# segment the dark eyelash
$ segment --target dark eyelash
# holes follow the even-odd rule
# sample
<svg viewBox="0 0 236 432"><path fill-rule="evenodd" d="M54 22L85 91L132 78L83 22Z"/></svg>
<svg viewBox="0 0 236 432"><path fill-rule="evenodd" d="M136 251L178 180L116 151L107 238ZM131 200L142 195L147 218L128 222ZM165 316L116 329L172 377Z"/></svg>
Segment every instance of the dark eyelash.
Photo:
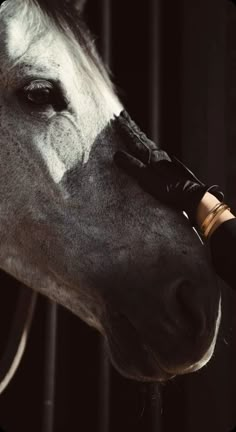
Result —
<svg viewBox="0 0 236 432"><path fill-rule="evenodd" d="M31 83L24 87L25 91L29 91L38 90L48 89L53 90L53 86L49 84L47 84L40 82L34 82L36 83Z"/></svg>
<svg viewBox="0 0 236 432"><path fill-rule="evenodd" d="M19 96L24 99L24 95L28 92L33 92L39 90L48 90L52 93L53 97L53 101L52 105L56 111L61 111L66 109L69 103L66 97L65 96L63 91L60 86L57 82L51 82L46 80L38 79L38 81L35 77L34 79L24 85L24 87L19 90L18 93Z"/></svg>

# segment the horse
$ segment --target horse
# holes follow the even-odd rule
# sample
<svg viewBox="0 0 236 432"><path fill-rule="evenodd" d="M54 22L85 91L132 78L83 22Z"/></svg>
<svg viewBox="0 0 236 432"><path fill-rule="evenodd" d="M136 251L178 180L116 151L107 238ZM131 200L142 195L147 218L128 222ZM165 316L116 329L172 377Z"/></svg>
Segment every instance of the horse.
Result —
<svg viewBox="0 0 236 432"><path fill-rule="evenodd" d="M109 356L115 368L125 377L146 382L164 381L179 375L199 370L209 361L214 351L221 318L221 300L219 284L206 250L184 215L159 202L142 190L138 184L115 166L113 157L117 149L126 149L126 140L136 134L142 143L142 134L126 112L117 95L108 73L97 52L90 34L83 20L79 3L75 1L5 0L0 7L0 119L0 268L34 291L42 294L68 309L101 333L104 338ZM160 158L164 153L159 149Z"/></svg>

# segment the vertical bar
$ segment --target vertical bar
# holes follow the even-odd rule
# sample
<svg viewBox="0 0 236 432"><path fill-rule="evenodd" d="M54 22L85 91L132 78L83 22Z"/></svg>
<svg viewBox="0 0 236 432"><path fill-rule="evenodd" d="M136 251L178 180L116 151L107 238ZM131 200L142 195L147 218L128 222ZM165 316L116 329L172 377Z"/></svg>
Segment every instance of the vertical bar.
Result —
<svg viewBox="0 0 236 432"><path fill-rule="evenodd" d="M185 161L202 180L209 184L219 183L223 189L226 181L225 175L226 171L225 166L226 154L225 143L226 139L225 116L225 14L226 2L221 0L199 0L196 4L196 0L182 0L183 13L182 28L183 33L182 44L182 107L181 111L182 123L182 148ZM199 398L201 394L203 384L208 390L208 394L214 394L215 385L214 378L215 377L218 389L224 388L226 377L221 372L221 355L219 350L216 361L210 373L204 379L194 380L190 375L184 386L184 396L185 416L183 430L188 431L192 429L200 430L203 420L205 425L213 423L211 417L214 410L211 406L208 411L210 418L206 416L201 417L201 403L199 404ZM224 296L224 314L228 307L230 299ZM229 360L224 368L230 372ZM195 407L199 405L199 416ZM218 408L221 412L221 403Z"/></svg>
<svg viewBox="0 0 236 432"><path fill-rule="evenodd" d="M112 58L111 60L111 40L112 36L111 19L111 0L102 0L102 47L103 59L105 63L110 69L111 65Z"/></svg>
<svg viewBox="0 0 236 432"><path fill-rule="evenodd" d="M56 346L57 324L57 305L54 303L48 300L46 306L46 340L45 345L44 384L43 412L42 432L53 432L54 426L54 419L55 397L55 383L56 361Z"/></svg>
<svg viewBox="0 0 236 432"><path fill-rule="evenodd" d="M149 399L151 418L151 432L161 432L162 430L162 410L163 412L162 405L163 401L162 400L162 394L160 385L156 384L150 384L149 387Z"/></svg>
<svg viewBox="0 0 236 432"><path fill-rule="evenodd" d="M100 344L100 384L99 382L100 387L99 404L99 432L109 432L110 410L110 364L105 348L105 343L104 339L101 339Z"/></svg>
<svg viewBox="0 0 236 432"><path fill-rule="evenodd" d="M161 101L161 65L160 67L161 61L161 0L151 0L150 11L150 43L149 41L150 49L150 71L149 90L150 112L150 132L152 140L156 143L160 143L161 119L161 111L160 107Z"/></svg>
<svg viewBox="0 0 236 432"><path fill-rule="evenodd" d="M110 412L110 377L111 369L109 360L106 352L104 339L101 339L100 344L100 377L99 418L99 432L109 432ZM102 49L103 59L106 65L110 68L111 66L111 0L102 0Z"/></svg>
<svg viewBox="0 0 236 432"><path fill-rule="evenodd" d="M225 115L226 95L226 79L225 75L226 55L226 2L222 1L214 1L210 0L208 6L208 13L210 30L209 33L208 62L208 156L207 179L209 183L218 182L224 191L226 187L226 135ZM212 155L214 155L214 163L212 163Z"/></svg>
<svg viewBox="0 0 236 432"><path fill-rule="evenodd" d="M183 33L182 47L183 51L182 62L182 144L184 159L197 174L207 183L218 182L224 187L225 179L225 140L226 136L225 129L225 56L225 10L226 2L219 0L199 0L197 9L194 0L183 0L183 21L182 25Z"/></svg>
<svg viewBox="0 0 236 432"><path fill-rule="evenodd" d="M161 91L160 93L161 84L160 68L161 58L161 0L151 0L150 11L150 43L149 41L150 49L150 83L149 92L150 116L151 120L150 125L150 133L151 137L155 143L160 144L161 140L160 138L161 134L161 112L160 108L161 102ZM151 432L162 432L162 398L161 387L157 384L151 384L149 387L149 400L151 416Z"/></svg>

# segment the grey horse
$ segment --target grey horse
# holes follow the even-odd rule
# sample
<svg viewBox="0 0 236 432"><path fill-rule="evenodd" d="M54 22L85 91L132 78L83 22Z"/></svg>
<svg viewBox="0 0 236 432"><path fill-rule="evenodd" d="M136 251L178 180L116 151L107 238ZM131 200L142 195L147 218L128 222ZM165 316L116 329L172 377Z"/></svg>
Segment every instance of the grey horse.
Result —
<svg viewBox="0 0 236 432"><path fill-rule="evenodd" d="M207 363L213 353L221 317L220 290L204 247L184 216L156 201L115 166L112 158L116 150L125 148L125 140L119 124L127 124L127 140L139 130L125 113L80 15L80 10L74 2L54 3L38 0L5 0L0 9L0 207L0 267L26 285L66 307L103 335L113 364L125 376L142 381L159 381L199 369Z"/></svg>

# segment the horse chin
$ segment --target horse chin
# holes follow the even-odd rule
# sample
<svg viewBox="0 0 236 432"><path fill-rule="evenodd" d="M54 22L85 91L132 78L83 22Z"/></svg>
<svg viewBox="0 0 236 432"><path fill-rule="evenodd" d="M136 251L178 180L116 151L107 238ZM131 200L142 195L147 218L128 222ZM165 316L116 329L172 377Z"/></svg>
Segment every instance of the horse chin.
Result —
<svg viewBox="0 0 236 432"><path fill-rule="evenodd" d="M165 381L170 379L175 375L165 370L160 364L157 359L148 346L141 342L138 333L125 317L121 315L117 315L113 321L112 326L108 326L106 330L106 343L107 349L111 362L117 371L126 378L144 382L150 382Z"/></svg>
<svg viewBox="0 0 236 432"><path fill-rule="evenodd" d="M125 365L117 359L113 355L109 349L110 358L111 362L114 367L123 377L140 382L151 382L149 383L158 382L164 382L169 380L175 377L175 375L161 369L156 363L152 365L150 360L150 367L145 369L132 367Z"/></svg>
<svg viewBox="0 0 236 432"><path fill-rule="evenodd" d="M117 371L126 378L132 379L136 381L149 382L165 381L170 379L174 376L162 368L145 345L143 345L137 341L137 336L135 333L134 336L127 344L122 341L122 343L117 339L119 338L113 336L106 340L107 351L112 364Z"/></svg>
<svg viewBox="0 0 236 432"><path fill-rule="evenodd" d="M203 360L191 365L187 364L169 367L168 366L164 367L148 347L140 344L134 348L134 344L132 344L132 348L126 349L124 347L118 346L112 341L107 342L107 343L107 350L112 364L117 371L126 378L142 382L165 382L179 375L182 375L194 372L202 368L211 358L212 354L207 356L207 359L203 358Z"/></svg>
<svg viewBox="0 0 236 432"><path fill-rule="evenodd" d="M160 382L170 380L176 376L194 372L206 365L211 358L213 354L215 346L221 317L221 306L219 303L219 310L214 332L207 344L204 344L205 348L201 347L197 347L193 355L184 355L181 360L176 358L174 349L171 356L172 361L164 360L157 351L144 339L128 319L123 314L112 314L112 319L106 327L105 336L108 354L114 367L124 376L137 381L148 382ZM171 341L166 336L166 346L170 345L171 351Z"/></svg>

